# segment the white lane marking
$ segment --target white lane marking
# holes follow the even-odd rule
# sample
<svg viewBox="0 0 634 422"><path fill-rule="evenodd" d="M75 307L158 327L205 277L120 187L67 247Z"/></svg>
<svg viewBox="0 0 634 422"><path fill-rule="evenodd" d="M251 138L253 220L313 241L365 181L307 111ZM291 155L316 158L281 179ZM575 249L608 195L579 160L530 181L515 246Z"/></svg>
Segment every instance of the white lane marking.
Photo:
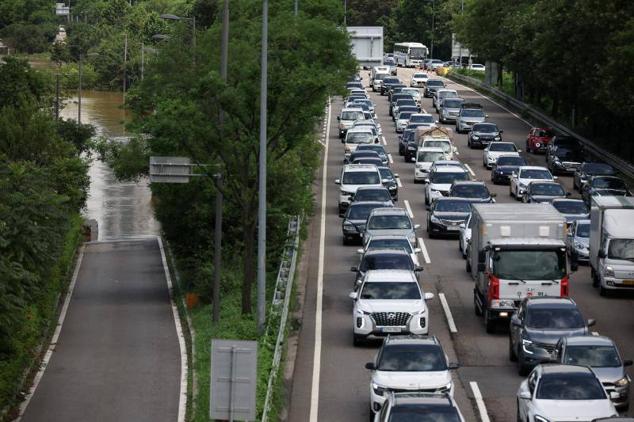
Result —
<svg viewBox="0 0 634 422"><path fill-rule="evenodd" d="M399 188L402 188L403 187L402 183L400 179L400 177L398 178L396 178L396 182Z"/></svg>
<svg viewBox="0 0 634 422"><path fill-rule="evenodd" d="M471 175L473 177L475 177L475 174L469 165L465 163L466 164L464 164L468 171Z"/></svg>
<svg viewBox="0 0 634 422"><path fill-rule="evenodd" d="M50 361L58 341L61 331L69 306L73 294L81 264L83 259L85 246L81 246L74 271L68 289L58 320L57 325L54 332L38 371L33 380L33 383L19 409L19 415L15 422L19 422L31 400L39 384Z"/></svg>
<svg viewBox="0 0 634 422"><path fill-rule="evenodd" d="M478 386L477 382L471 380L470 385L473 392L474 398L476 401L477 406L480 416L481 422L490 422L490 420L486 408L484 401Z"/></svg>
<svg viewBox="0 0 634 422"><path fill-rule="evenodd" d="M426 264L430 264L431 262L428 252L423 239L422 237L418 237L418 245L421 250L422 253Z"/></svg>
<svg viewBox="0 0 634 422"><path fill-rule="evenodd" d="M180 389L178 415L177 422L184 422L185 420L187 405L187 400L188 362L188 358L185 339L177 306L174 300L173 286L167 262L161 237L157 236L156 238L160 249L162 262L170 299L179 345L181 362Z"/></svg>
<svg viewBox="0 0 634 422"><path fill-rule="evenodd" d="M489 97L484 95L477 91L450 79L444 78L447 80L454 84L455 84L465 89L473 92L477 95L488 100L492 103L496 105L512 115L530 127L533 127L533 125L521 117L504 106L495 101Z"/></svg>
<svg viewBox="0 0 634 422"><path fill-rule="evenodd" d="M453 318L449 305L447 301L444 293L439 293L438 295L440 299L441 303L443 309L448 323L449 329L451 333L457 333L458 331Z"/></svg>
<svg viewBox="0 0 634 422"><path fill-rule="evenodd" d="M411 219L415 218L413 213L410 205L408 200L405 200L403 201L408 214Z"/></svg>
<svg viewBox="0 0 634 422"><path fill-rule="evenodd" d="M387 144L386 140L384 136L381 137L381 138L384 145L388 145Z"/></svg>
<svg viewBox="0 0 634 422"><path fill-rule="evenodd" d="M314 350L310 409L309 422L318 422L319 393L322 337L322 311L323 289L324 259L325 233L326 216L327 182L327 170L331 113L330 98L328 107L327 128L327 136L325 142L322 177L322 187L320 225L320 240L318 260L317 288L316 295L315 331Z"/></svg>
<svg viewBox="0 0 634 422"><path fill-rule="evenodd" d="M392 155L389 152L388 155L388 159L390 164L393 164L394 163Z"/></svg>

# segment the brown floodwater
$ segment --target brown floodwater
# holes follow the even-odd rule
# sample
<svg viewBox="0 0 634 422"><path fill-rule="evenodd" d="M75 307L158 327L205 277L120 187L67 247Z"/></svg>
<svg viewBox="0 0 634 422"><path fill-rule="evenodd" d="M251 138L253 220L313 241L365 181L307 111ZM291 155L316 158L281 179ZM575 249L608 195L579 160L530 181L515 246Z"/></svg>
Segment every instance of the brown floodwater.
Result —
<svg viewBox="0 0 634 422"><path fill-rule="evenodd" d="M94 219L98 222L99 240L104 240L160 234L160 227L154 216L151 201L151 192L146 178L142 179L137 182L120 182L116 180L110 167L93 156L89 172L91 181L88 198L83 214L90 219ZM124 125L129 119L129 115L121 107L123 99L122 93L86 90L82 92L82 122L94 125L98 136L109 138L113 142L125 142L128 136ZM67 99L60 114L63 118L76 120L78 116L77 97Z"/></svg>

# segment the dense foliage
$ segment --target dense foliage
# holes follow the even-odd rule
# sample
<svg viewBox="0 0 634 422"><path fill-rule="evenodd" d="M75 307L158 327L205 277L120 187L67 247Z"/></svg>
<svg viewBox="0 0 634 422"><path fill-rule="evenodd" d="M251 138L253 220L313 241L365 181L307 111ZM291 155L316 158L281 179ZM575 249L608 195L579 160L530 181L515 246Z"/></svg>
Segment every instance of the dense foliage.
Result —
<svg viewBox="0 0 634 422"><path fill-rule="evenodd" d="M67 122L57 122L51 116L51 85L49 80L31 69L25 61L9 58L0 65L0 409L10 403L17 393L24 372L32 362L36 348L54 312L57 298L65 286L64 281L73 256L79 233L78 209L84 204L88 183L87 164L79 155L93 131L88 127L69 126Z"/></svg>

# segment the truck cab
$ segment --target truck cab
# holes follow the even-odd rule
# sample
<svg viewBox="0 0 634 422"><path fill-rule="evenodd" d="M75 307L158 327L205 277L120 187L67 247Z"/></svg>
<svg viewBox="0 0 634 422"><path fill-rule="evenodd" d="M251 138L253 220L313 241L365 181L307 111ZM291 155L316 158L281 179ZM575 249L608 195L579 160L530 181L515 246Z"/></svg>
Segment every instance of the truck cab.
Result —
<svg viewBox="0 0 634 422"><path fill-rule="evenodd" d="M570 268L566 246L566 220L549 204L473 204L472 209L472 234L467 267L475 281L474 296L475 314L484 316L487 333L494 332L498 322L510 318L524 298L537 296L568 297Z"/></svg>

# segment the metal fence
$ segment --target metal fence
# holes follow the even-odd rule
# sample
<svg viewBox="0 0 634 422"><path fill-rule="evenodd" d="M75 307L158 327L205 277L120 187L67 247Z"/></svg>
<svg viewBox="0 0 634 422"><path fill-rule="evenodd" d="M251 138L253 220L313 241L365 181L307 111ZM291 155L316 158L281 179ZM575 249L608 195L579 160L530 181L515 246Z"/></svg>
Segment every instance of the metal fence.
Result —
<svg viewBox="0 0 634 422"><path fill-rule="evenodd" d="M284 344L285 334L293 283L297 260L301 225L301 220L300 216L294 216L289 222L287 236L288 241L283 251L277 277L276 285L268 317L270 322L279 319L279 324L272 365L269 377L265 401L261 421L266 422L268 419L268 414L270 410L272 401L273 388L278 372L282 355L282 349ZM270 323L267 327L267 335L269 329L274 328Z"/></svg>
<svg viewBox="0 0 634 422"><path fill-rule="evenodd" d="M519 110L522 114L527 115L537 121L557 130L562 133L575 137L583 144L585 149L593 155L611 165L629 178L634 180L634 165L599 147L592 141L576 133L571 129L557 122L531 106L514 98L503 92L474 78L458 74L454 72L447 75L448 78L473 86L489 93L502 100L506 103Z"/></svg>

